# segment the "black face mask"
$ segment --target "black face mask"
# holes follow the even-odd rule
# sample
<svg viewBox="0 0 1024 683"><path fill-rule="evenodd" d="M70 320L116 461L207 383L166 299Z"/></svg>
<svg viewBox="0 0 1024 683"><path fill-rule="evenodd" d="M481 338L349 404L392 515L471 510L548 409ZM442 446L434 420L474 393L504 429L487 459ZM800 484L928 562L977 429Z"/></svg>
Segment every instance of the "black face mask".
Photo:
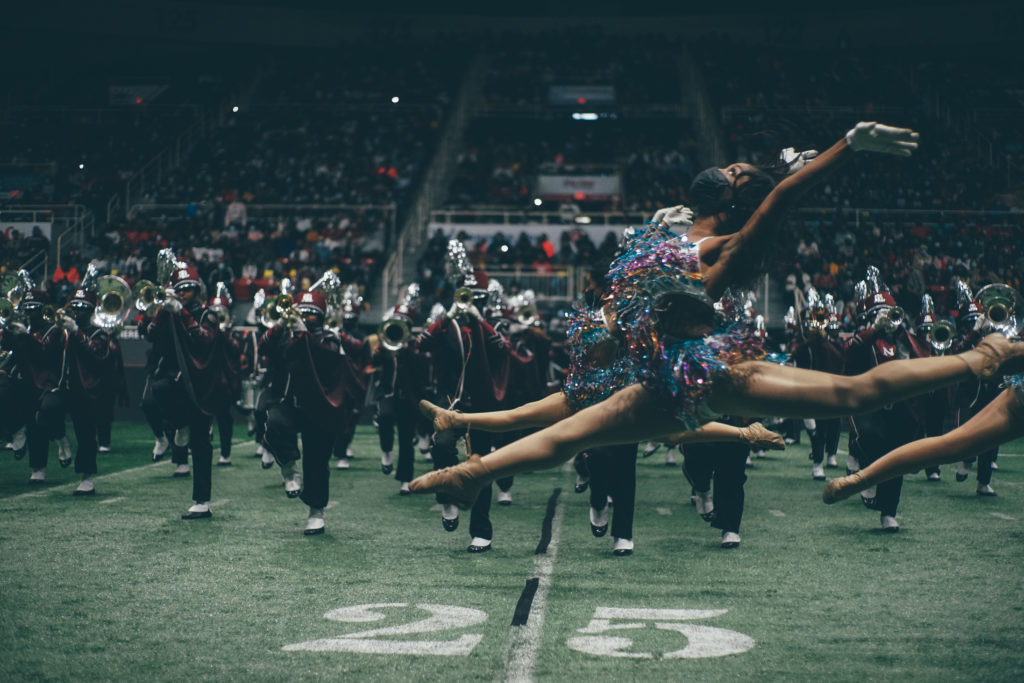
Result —
<svg viewBox="0 0 1024 683"><path fill-rule="evenodd" d="M711 167L702 171L695 176L689 189L689 195L690 201L698 213L705 215L715 213L725 207L722 197L725 190L731 186L729 181L723 173L716 167Z"/></svg>

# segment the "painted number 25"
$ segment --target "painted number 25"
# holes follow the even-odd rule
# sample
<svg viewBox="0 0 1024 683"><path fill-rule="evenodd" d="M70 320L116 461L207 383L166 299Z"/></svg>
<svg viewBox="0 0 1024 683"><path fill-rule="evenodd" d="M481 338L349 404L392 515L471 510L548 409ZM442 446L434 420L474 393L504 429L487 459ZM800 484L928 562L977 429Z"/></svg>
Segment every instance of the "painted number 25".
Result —
<svg viewBox="0 0 1024 683"><path fill-rule="evenodd" d="M385 610L404 609L417 609L430 613L426 618L397 625L350 633L339 636L286 645L282 649L286 651L324 651L372 654L444 655L450 656L469 655L482 638L483 634L465 634L454 640L399 640L394 637L413 634L434 633L449 630L466 628L483 622L488 618L485 612L475 609L448 605L396 603L374 603L337 608L326 613L325 618L333 621L351 623L367 623L386 619Z"/></svg>
<svg viewBox="0 0 1024 683"><path fill-rule="evenodd" d="M684 648L661 654L662 659L702 658L723 656L742 653L754 647L756 641L745 635L731 630L688 623L693 620L719 616L726 613L726 609L710 610L676 609L645 609L597 607L594 616L586 627L577 630L584 635L570 638L567 642L569 649L600 656L653 659L653 653L627 651L633 644L633 639L624 636L603 635L610 631L635 630L646 629L652 622L656 629L679 632L688 642Z"/></svg>

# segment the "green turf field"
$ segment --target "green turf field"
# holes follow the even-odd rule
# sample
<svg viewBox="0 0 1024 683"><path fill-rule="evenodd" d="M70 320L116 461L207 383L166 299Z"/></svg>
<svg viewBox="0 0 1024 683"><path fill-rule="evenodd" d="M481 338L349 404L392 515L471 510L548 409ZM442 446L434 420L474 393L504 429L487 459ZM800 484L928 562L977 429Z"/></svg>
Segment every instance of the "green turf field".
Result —
<svg viewBox="0 0 1024 683"><path fill-rule="evenodd" d="M45 488L29 488L27 463L0 452L0 680L264 681L663 680L1024 681L1024 458L1004 454L993 482L998 498L977 498L974 481L958 484L947 466L940 484L927 484L922 474L907 478L897 535L880 533L877 515L854 499L828 508L820 503L821 484L811 480L806 444L757 462L748 482L741 548L722 551L718 533L696 517L680 469L663 466L663 451L641 462L634 556L613 558L610 539L590 536L586 496L573 494L571 471L544 472L517 478L512 507L493 507L494 551L468 555L468 512L456 533L444 533L432 497L398 497L396 481L380 473L375 433L361 427L354 445L357 455L349 471L333 471L326 535L303 537L306 507L285 497L277 470L262 471L240 426L233 468L214 468L212 520L180 521L190 501L191 480L172 479L170 462L150 463L151 438L142 425L115 425L114 453L101 455L96 497L71 498L77 476L58 467L54 448ZM511 626L523 588L531 577L540 581L525 625ZM535 555L549 499L558 487L550 547L545 555ZM1024 453L1024 442L1005 446L1005 453ZM417 456L417 474L430 466Z"/></svg>

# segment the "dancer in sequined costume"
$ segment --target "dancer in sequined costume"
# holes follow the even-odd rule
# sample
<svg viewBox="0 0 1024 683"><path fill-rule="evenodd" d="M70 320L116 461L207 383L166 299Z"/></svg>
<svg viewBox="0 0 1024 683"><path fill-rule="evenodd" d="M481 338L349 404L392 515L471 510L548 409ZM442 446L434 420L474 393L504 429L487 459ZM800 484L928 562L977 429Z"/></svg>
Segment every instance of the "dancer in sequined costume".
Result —
<svg viewBox="0 0 1024 683"><path fill-rule="evenodd" d="M651 225L612 266L601 312L605 329L595 323L587 331L595 337L584 363L609 370L624 346L643 379L553 424L550 412L532 410L518 417L550 426L481 458L477 455L452 468L435 471L412 482L411 489L420 492L445 491L461 504L471 503L480 487L501 476L554 467L587 448L652 439L667 440L685 430L704 441L701 426L721 414L740 416L838 417L868 410L976 376L993 376L1007 360L1024 356L1024 344L1011 345L1002 334L992 334L974 350L955 356L897 361L858 376L842 377L765 362L765 354L757 341L733 328L715 330L712 304L730 285L749 275L770 244L785 213L801 196L860 150L907 156L918 146L914 131L861 122L830 149L776 185L751 166L737 163L723 169L709 169L698 176L710 190L699 191L698 215L689 238L680 238L659 225ZM499 427L509 416L483 414L455 417L482 429ZM567 392L547 406L568 415L573 410Z"/></svg>

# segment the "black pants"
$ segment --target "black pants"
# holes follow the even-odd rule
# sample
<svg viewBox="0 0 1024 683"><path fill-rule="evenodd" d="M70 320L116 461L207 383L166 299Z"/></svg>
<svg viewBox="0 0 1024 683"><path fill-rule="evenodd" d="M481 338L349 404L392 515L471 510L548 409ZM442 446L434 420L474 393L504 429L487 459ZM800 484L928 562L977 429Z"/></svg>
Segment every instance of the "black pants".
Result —
<svg viewBox="0 0 1024 683"><path fill-rule="evenodd" d="M394 449L395 430L397 426L399 446L395 479L404 483L412 481L414 469L414 441L418 411L415 399L390 396L379 400L377 418L379 443L382 452L390 452Z"/></svg>
<svg viewBox="0 0 1024 683"><path fill-rule="evenodd" d="M811 459L816 464L822 463L826 454L833 455L837 452L840 433L840 418L822 419L815 420L816 428L808 431L811 442Z"/></svg>
<svg viewBox="0 0 1024 683"><path fill-rule="evenodd" d="M30 465L32 469L45 469L48 460L49 441L61 439L66 435L65 422L67 415L71 417L77 443L75 458L75 471L80 474L91 475L97 473L97 449L95 419L95 409L88 397L73 394L66 390L43 392L39 399L35 422L27 431Z"/></svg>
<svg viewBox="0 0 1024 683"><path fill-rule="evenodd" d="M745 501L744 485L746 480L746 460L750 451L748 445L741 443L706 443L685 445L682 449L684 457L683 472L692 487L698 491L708 491L713 486L714 516L710 525L723 531L739 532Z"/></svg>
<svg viewBox="0 0 1024 683"><path fill-rule="evenodd" d="M633 525L636 495L636 467L638 444L621 445L595 448L588 451L587 463L591 478L590 487L590 507L600 510L605 508L609 494L614 502L611 531L613 537L629 539L633 538Z"/></svg>
<svg viewBox="0 0 1024 683"><path fill-rule="evenodd" d="M918 422L903 404L897 404L894 408L856 417L851 423L850 452L856 459L862 469L892 450L915 440L920 436ZM876 485L875 507L884 515L895 516L899 505L904 477L900 476Z"/></svg>
<svg viewBox="0 0 1024 683"><path fill-rule="evenodd" d="M218 433L220 455L224 458L230 458L233 435L234 421L232 409L233 408L229 407L216 416L216 421Z"/></svg>
<svg viewBox="0 0 1024 683"><path fill-rule="evenodd" d="M0 435L7 437L11 436L33 419L33 410L35 406L37 392L30 390L28 383L20 380L13 379L7 375L0 375L0 430Z"/></svg>
<svg viewBox="0 0 1024 683"><path fill-rule="evenodd" d="M949 401L948 390L940 390L924 397L925 420L925 437L931 437L942 436L945 432L945 419L949 409ZM940 466L926 467L926 474L940 474Z"/></svg>
<svg viewBox="0 0 1024 683"><path fill-rule="evenodd" d="M281 466L286 466L301 458L303 487L299 498L307 505L314 508L324 508L328 504L331 449L337 434L324 426L322 422L311 417L309 412L296 407L289 397L268 409L264 443ZM298 436L301 432L303 446L301 454L298 448Z"/></svg>
<svg viewBox="0 0 1024 683"><path fill-rule="evenodd" d="M212 445L210 436L211 418L200 410L190 397L184 384L167 378L162 378L151 381L152 394L161 413L172 430L187 426L190 432L190 441L188 447L192 455L193 500L200 503L210 501L212 472ZM187 464L186 448L175 446L172 452L172 461L178 464ZM173 431L169 431L168 438L173 438Z"/></svg>
<svg viewBox="0 0 1024 683"><path fill-rule="evenodd" d="M333 447L334 457L339 458L347 457L347 451L354 438L356 427L359 417L359 410L350 415L346 415L340 426L339 430L335 432L335 436L333 442Z"/></svg>
<svg viewBox="0 0 1024 683"><path fill-rule="evenodd" d="M489 516L492 494L492 485L487 485L481 492L471 509L470 520L470 536L489 540L493 538L493 529ZM457 464L458 460L456 441L463 434L463 430L452 428L439 433L435 436L434 443L431 450L434 470ZM491 433L470 430L471 447L476 454L485 455L490 452L493 441ZM451 503L445 494L436 494L437 503L444 505Z"/></svg>
<svg viewBox="0 0 1024 683"><path fill-rule="evenodd" d="M144 387L140 403L140 406L146 420L156 438L165 437L169 439L173 436L173 428L169 425L153 392L153 386L158 380L152 376L149 376Z"/></svg>

